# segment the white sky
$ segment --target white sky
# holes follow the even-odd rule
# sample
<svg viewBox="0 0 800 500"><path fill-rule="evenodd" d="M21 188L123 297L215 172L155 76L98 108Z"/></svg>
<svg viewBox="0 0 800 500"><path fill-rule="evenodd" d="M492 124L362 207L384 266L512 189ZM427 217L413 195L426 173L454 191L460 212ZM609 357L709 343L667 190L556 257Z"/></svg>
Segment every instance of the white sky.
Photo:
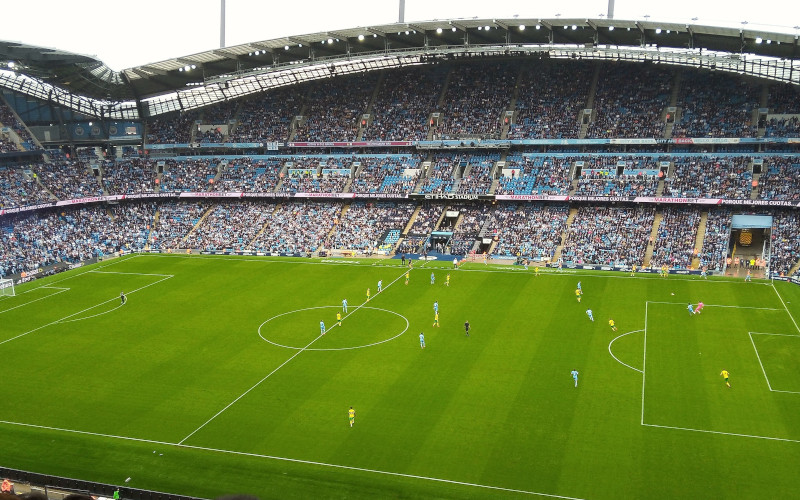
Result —
<svg viewBox="0 0 800 500"><path fill-rule="evenodd" d="M220 0L36 0L29 2L15 0L3 6L3 21L0 39L21 42L95 56L116 70L209 50L219 47ZM355 27L392 23L398 20L399 0L227 0L226 46L286 36ZM615 19L644 20L647 14L650 21L678 22L743 27L742 22L747 21L746 29L800 33L800 0L615 0ZM499 18L517 15L522 18L546 18L561 14L561 18L596 18L607 12L607 0L406 0L405 22L457 18Z"/></svg>

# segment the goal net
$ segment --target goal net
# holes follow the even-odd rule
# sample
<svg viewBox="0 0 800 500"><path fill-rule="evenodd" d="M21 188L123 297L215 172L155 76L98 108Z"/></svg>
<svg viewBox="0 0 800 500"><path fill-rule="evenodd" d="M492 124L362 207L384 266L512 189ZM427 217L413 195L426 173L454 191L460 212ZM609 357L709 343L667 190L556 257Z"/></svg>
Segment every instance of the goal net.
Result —
<svg viewBox="0 0 800 500"><path fill-rule="evenodd" d="M14 284L13 280L9 279L4 279L0 278L0 296L15 296Z"/></svg>

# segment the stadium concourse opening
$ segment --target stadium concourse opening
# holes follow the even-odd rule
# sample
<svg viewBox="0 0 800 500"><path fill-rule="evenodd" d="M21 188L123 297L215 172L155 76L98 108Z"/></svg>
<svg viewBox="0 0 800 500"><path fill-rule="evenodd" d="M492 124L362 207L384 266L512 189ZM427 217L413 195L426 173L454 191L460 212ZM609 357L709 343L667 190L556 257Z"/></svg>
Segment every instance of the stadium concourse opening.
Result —
<svg viewBox="0 0 800 500"><path fill-rule="evenodd" d="M770 254L769 247L773 217L769 215L740 214L732 216L732 227L726 263L726 275L744 277L749 273L753 278L762 278L766 276L767 270L764 262L765 256Z"/></svg>

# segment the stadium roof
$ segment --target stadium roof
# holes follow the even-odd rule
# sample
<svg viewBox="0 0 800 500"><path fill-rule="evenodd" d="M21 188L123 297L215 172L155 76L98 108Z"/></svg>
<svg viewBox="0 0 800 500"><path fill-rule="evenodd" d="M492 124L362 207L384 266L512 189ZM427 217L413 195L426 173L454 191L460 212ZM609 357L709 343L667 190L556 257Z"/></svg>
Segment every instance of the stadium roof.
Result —
<svg viewBox="0 0 800 500"><path fill-rule="evenodd" d="M358 59L376 61L390 57L407 59L394 65L358 66L351 72L425 62L426 56L494 53L498 50L529 53L557 50L573 50L572 57L592 57L600 52L619 54L623 51L646 52L648 56L637 60L657 59L669 64L703 65L704 54L723 56L732 62L718 65L715 60L706 59L708 67L800 84L800 66L796 61L800 53L798 35L740 29L646 21L599 19L512 19L460 19L379 25L285 37L222 48L148 64L115 72L92 57L11 42L0 42L0 70L12 61L14 75L22 75L74 94L105 103L94 103L96 110L115 102L112 107L129 109L131 114L151 115L197 107L277 86L323 77L322 73L300 78L287 74L323 64L337 65L340 74L348 72L345 62ZM249 91L231 92L220 91L199 101L173 102L169 106L140 107L142 100L161 102L183 92L189 92L215 84L232 82L250 77ZM0 86L13 89L16 79L0 75ZM276 85L255 76L283 74ZM673 54L682 54L682 60L673 59Z"/></svg>

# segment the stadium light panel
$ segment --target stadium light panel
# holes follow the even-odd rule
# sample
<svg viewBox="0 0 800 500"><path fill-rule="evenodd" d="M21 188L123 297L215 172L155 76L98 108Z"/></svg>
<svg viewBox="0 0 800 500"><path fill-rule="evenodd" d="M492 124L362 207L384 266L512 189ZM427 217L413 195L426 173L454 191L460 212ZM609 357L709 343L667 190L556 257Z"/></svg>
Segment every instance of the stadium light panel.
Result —
<svg viewBox="0 0 800 500"><path fill-rule="evenodd" d="M524 31L526 29L525 25L520 25L519 28L520 31Z"/></svg>
<svg viewBox="0 0 800 500"><path fill-rule="evenodd" d="M436 30L437 34L441 34L443 32L442 28L437 28Z"/></svg>
<svg viewBox="0 0 800 500"><path fill-rule="evenodd" d="M357 36L359 41L363 41L364 40L364 36L365 35L361 34Z"/></svg>
<svg viewBox="0 0 800 500"><path fill-rule="evenodd" d="M327 40L328 44L333 44L333 39L330 38Z"/></svg>
<svg viewBox="0 0 800 500"><path fill-rule="evenodd" d="M405 31L405 35L409 35L411 33L408 31L409 30Z"/></svg>
<svg viewBox="0 0 800 500"><path fill-rule="evenodd" d="M8 68L12 68L12 70L15 66L15 62L11 61L10 60L7 64Z"/></svg>
<svg viewBox="0 0 800 500"><path fill-rule="evenodd" d="M477 27L478 30L482 30L483 28L480 26Z"/></svg>
<svg viewBox="0 0 800 500"><path fill-rule="evenodd" d="M541 25L537 24L536 27L537 30L540 30L541 29Z"/></svg>
<svg viewBox="0 0 800 500"><path fill-rule="evenodd" d="M486 26L483 28L487 31L491 30L490 29L490 26Z"/></svg>
<svg viewBox="0 0 800 500"><path fill-rule="evenodd" d="M452 32L456 32L456 27L452 27L451 30Z"/></svg>
<svg viewBox="0 0 800 500"><path fill-rule="evenodd" d="M614 30L614 26L609 26L608 29L609 31L613 31Z"/></svg>
<svg viewBox="0 0 800 500"><path fill-rule="evenodd" d="M662 31L661 28L657 28L655 31L656 34L661 34Z"/></svg>
<svg viewBox="0 0 800 500"><path fill-rule="evenodd" d="M287 45L285 45L284 48L284 50L288 51L289 50L289 46Z"/></svg>
<svg viewBox="0 0 800 500"><path fill-rule="evenodd" d="M762 39L761 37L757 37L755 40L756 45L757 44L761 44L763 40Z"/></svg>
<svg viewBox="0 0 800 500"><path fill-rule="evenodd" d="M577 30L577 26L576 25L572 25L571 28L573 30Z"/></svg>

